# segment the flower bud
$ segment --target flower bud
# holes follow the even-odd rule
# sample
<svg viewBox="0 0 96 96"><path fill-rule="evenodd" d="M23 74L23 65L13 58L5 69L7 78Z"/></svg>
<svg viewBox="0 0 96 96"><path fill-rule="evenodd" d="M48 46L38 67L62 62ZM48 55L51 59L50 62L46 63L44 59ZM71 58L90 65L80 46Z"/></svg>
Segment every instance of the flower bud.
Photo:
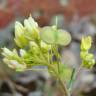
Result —
<svg viewBox="0 0 96 96"><path fill-rule="evenodd" d="M20 51L20 56L22 57L26 55L27 53L25 50L21 49L20 49L19 53Z"/></svg>
<svg viewBox="0 0 96 96"><path fill-rule="evenodd" d="M20 64L15 60L10 60L6 58L3 59L4 63L6 63L8 66L9 67L18 71L24 71L26 69L26 65L22 64Z"/></svg>
<svg viewBox="0 0 96 96"><path fill-rule="evenodd" d="M46 42L41 41L41 48L42 48L50 50L51 49L51 45L49 44L44 43Z"/></svg>
<svg viewBox="0 0 96 96"><path fill-rule="evenodd" d="M13 52L6 48L2 48L3 50L2 55L8 58L12 57L14 55Z"/></svg>
<svg viewBox="0 0 96 96"><path fill-rule="evenodd" d="M38 45L33 41L30 42L30 47L36 47L37 49Z"/></svg>
<svg viewBox="0 0 96 96"><path fill-rule="evenodd" d="M30 16L29 18L24 20L24 25L26 30L25 34L27 38L28 36L28 39L32 40L40 38L39 37L39 30L37 22L35 22L33 18Z"/></svg>
<svg viewBox="0 0 96 96"><path fill-rule="evenodd" d="M24 33L25 30L21 23L17 22L15 24L15 39L14 39L17 45L22 48L23 47L24 47L28 44L28 40L25 38Z"/></svg>
<svg viewBox="0 0 96 96"><path fill-rule="evenodd" d="M85 55L86 56L82 58L82 66L86 68L92 68L94 66L95 62L94 55L90 53L88 53Z"/></svg>
<svg viewBox="0 0 96 96"><path fill-rule="evenodd" d="M89 52L83 51L81 51L80 54L81 59L84 59L88 53Z"/></svg>
<svg viewBox="0 0 96 96"><path fill-rule="evenodd" d="M85 51L89 50L91 46L92 40L90 36L86 37L83 37L81 43L81 50Z"/></svg>

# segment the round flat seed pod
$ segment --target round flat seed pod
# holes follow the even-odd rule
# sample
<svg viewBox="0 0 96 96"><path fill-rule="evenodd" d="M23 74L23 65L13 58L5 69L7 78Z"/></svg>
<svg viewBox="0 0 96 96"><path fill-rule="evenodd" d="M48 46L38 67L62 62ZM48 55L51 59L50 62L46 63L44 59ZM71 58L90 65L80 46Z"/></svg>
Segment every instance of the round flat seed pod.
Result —
<svg viewBox="0 0 96 96"><path fill-rule="evenodd" d="M71 36L67 31L63 30L59 29L61 30L59 30L54 27L50 27L49 26L41 28L40 32L41 30L41 34L40 35L42 40L47 43L52 44L64 45L64 46L69 44L71 41Z"/></svg>
<svg viewBox="0 0 96 96"><path fill-rule="evenodd" d="M61 30L58 30L58 38L57 43L60 45L64 45L64 46L68 45L71 41L71 36L67 31L63 30L59 29Z"/></svg>
<svg viewBox="0 0 96 96"><path fill-rule="evenodd" d="M52 27L50 27L46 26L48 27L44 27L40 29L41 33L40 34L41 38L44 42L52 44L55 43L54 30Z"/></svg>

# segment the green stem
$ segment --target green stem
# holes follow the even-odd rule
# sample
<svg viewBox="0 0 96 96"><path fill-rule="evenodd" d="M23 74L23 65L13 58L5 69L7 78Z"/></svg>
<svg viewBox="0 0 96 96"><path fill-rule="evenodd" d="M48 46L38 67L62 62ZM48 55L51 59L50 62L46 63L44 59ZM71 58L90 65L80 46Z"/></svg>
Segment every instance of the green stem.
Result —
<svg viewBox="0 0 96 96"><path fill-rule="evenodd" d="M50 64L53 64L53 59L52 61L53 57L53 49L52 51L53 47L51 44L50 56Z"/></svg>
<svg viewBox="0 0 96 96"><path fill-rule="evenodd" d="M66 86L61 79L59 75L60 73L60 65L59 67L60 62L61 61L57 60L58 72L56 71L55 70L53 64L49 64L54 62L52 61L51 63L48 58L50 57L46 58L45 57L42 52L41 47L42 46L39 46L40 50L40 51L42 55L46 61L46 66L48 66L49 71L51 69L54 73L55 74L57 79L58 79L59 83L63 90L64 96L71 96L69 94ZM57 46L52 46L51 52L53 51L57 58L57 59L61 56L60 55L58 52L58 46L56 45ZM52 53L51 54L51 59L52 57Z"/></svg>
<svg viewBox="0 0 96 96"><path fill-rule="evenodd" d="M59 75L52 66L49 66L52 70L56 76L57 80L58 78L59 83L63 90L64 96L70 96L70 95L67 89L66 84L64 84Z"/></svg>
<svg viewBox="0 0 96 96"><path fill-rule="evenodd" d="M59 77L59 82L61 86L62 87L64 92L64 96L70 96L69 92L68 92L67 88L60 78Z"/></svg>
<svg viewBox="0 0 96 96"><path fill-rule="evenodd" d="M57 58L57 64L58 72L55 71L53 67L53 70L56 75L57 79L58 80L60 85L63 90L63 92L64 96L70 96L66 86L66 83L65 85L61 79L59 73L60 75L60 70L61 59L60 55L58 51L58 46L56 45L53 46L53 51L55 55ZM59 58L60 60L58 60Z"/></svg>
<svg viewBox="0 0 96 96"><path fill-rule="evenodd" d="M62 62L58 59L60 59L59 56L60 55L58 51L58 46L56 46L57 56L57 64L58 70L58 74L60 74L60 62Z"/></svg>
<svg viewBox="0 0 96 96"><path fill-rule="evenodd" d="M77 79L82 67L82 64L81 64L77 71L77 73L76 71L73 77L72 87L71 85L70 87L70 94L72 94L73 84L74 84L76 79Z"/></svg>
<svg viewBox="0 0 96 96"><path fill-rule="evenodd" d="M57 59L57 62L58 74L60 74L60 65L61 61L60 58L61 60L60 55L58 51L58 47L59 46L55 45L53 47L54 56L55 55Z"/></svg>
<svg viewBox="0 0 96 96"><path fill-rule="evenodd" d="M73 68L70 80L68 86L69 91L70 90L73 84L74 80L75 72L76 72L75 68Z"/></svg>

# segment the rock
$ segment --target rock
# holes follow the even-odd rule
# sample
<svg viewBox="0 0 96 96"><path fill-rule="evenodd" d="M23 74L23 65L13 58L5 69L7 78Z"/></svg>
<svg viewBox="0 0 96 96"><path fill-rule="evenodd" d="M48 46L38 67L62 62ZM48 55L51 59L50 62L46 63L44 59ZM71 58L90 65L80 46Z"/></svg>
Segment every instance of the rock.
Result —
<svg viewBox="0 0 96 96"><path fill-rule="evenodd" d="M36 91L38 92L31 92L27 95L30 96L42 96L43 95L41 91Z"/></svg>

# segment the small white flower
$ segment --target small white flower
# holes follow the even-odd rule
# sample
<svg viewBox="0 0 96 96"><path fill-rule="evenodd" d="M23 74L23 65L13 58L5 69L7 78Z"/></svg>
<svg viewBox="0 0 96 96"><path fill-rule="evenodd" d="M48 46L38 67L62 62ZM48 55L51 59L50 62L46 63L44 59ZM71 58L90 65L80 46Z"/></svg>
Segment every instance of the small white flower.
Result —
<svg viewBox="0 0 96 96"><path fill-rule="evenodd" d="M17 45L22 48L23 47L24 47L28 44L28 40L25 38L24 33L25 29L21 23L20 22L16 22L15 25L15 39L14 39Z"/></svg>
<svg viewBox="0 0 96 96"><path fill-rule="evenodd" d="M30 16L29 18L24 20L24 24L28 30L28 31L32 31L37 30L38 26L37 22L35 22L35 20Z"/></svg>
<svg viewBox="0 0 96 96"><path fill-rule="evenodd" d="M30 47L38 47L38 45L33 41L30 42Z"/></svg>
<svg viewBox="0 0 96 96"><path fill-rule="evenodd" d="M51 49L51 45L44 43L46 42L41 41L41 47L47 49Z"/></svg>
<svg viewBox="0 0 96 96"><path fill-rule="evenodd" d="M16 60L10 60L6 58L3 59L4 63L6 63L8 66L9 67L13 69L19 69L24 70L26 67L26 65L18 63Z"/></svg>
<svg viewBox="0 0 96 96"><path fill-rule="evenodd" d="M16 21L15 26L15 37L17 38L21 36L23 33L24 35L24 28L22 24L20 22Z"/></svg>
<svg viewBox="0 0 96 96"><path fill-rule="evenodd" d="M2 48L3 50L2 54L3 56L8 57L13 56L13 52L6 48Z"/></svg>
<svg viewBox="0 0 96 96"><path fill-rule="evenodd" d="M25 33L26 37L30 38L32 40L40 38L39 37L39 33L37 21L36 23L35 20L30 16L29 18L24 20L24 24L26 31Z"/></svg>
<svg viewBox="0 0 96 96"><path fill-rule="evenodd" d="M22 57L26 55L26 51L22 49L20 49L19 53L20 51L20 56Z"/></svg>

